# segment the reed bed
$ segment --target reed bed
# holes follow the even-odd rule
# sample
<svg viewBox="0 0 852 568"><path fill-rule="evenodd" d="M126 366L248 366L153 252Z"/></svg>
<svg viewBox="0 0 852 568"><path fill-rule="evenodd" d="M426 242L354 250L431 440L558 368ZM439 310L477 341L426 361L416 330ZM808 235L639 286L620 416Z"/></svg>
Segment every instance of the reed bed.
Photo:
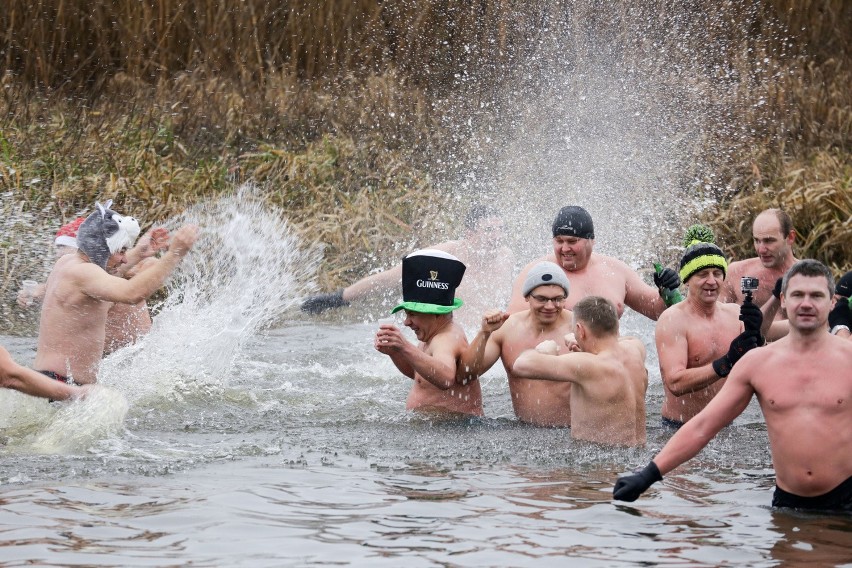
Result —
<svg viewBox="0 0 852 568"><path fill-rule="evenodd" d="M684 68L696 69L695 97L717 121L695 155L717 207L708 210L706 219L735 258L751 255L750 223L755 213L770 205L789 210L800 234L798 254L822 259L840 272L851 268L849 191L852 136L852 45L852 3L841 0L760 0L736 2L589 0L581 3L556 0L453 0L381 2L374 0L255 0L123 2L115 0L7 0L0 14L0 198L4 219L0 232L5 306L0 326L21 319L11 306L18 279L43 276L50 267L49 244L60 223L88 210L95 199L112 198L148 225L166 219L195 202L228 192L240 181L256 180L268 201L283 207L306 239L325 242L326 261L319 285L328 288L341 285L394 258L414 242L412 223L435 218L433 229L451 235L457 221L444 213L458 194L447 189L459 181L448 164L464 160L462 121L482 113L496 91L538 80L543 50L550 49L569 65L582 49L658 74L664 90ZM704 91L716 94L702 102Z"/></svg>

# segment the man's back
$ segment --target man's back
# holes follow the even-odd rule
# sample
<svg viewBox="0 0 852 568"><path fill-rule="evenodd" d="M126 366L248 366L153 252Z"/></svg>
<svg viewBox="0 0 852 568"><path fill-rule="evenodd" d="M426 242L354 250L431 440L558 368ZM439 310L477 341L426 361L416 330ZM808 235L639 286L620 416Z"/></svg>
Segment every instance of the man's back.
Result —
<svg viewBox="0 0 852 568"><path fill-rule="evenodd" d="M579 353L568 357L582 356L591 357L586 377L572 384L572 438L609 444L631 446L644 444L646 440L646 425L645 396L647 388L647 371L645 367L645 348L637 338L625 337L595 355Z"/></svg>

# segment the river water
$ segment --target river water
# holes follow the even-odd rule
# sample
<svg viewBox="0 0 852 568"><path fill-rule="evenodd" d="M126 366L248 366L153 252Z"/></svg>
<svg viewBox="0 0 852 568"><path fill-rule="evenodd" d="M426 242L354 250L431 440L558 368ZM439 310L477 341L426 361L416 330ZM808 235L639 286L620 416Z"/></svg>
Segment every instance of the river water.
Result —
<svg viewBox="0 0 852 568"><path fill-rule="evenodd" d="M318 253L292 238L280 213L237 198L188 212L186 219L202 225L201 241L169 285L171 292L146 339L105 359L97 388L87 400L53 405L12 392L0 392L0 566L294 566L317 565L423 566L539 566L543 565L619 566L642 565L705 566L852 565L852 518L773 511L769 506L774 480L764 423L755 402L693 461L675 471L634 504L613 503L610 492L618 474L643 466L671 435L658 425L662 395L651 322L629 311L623 320L622 332L641 336L649 349L648 445L640 449L614 449L571 441L568 430L529 427L514 420L504 372L495 368L482 379L486 419L457 422L437 422L404 411L409 382L371 345L379 314L353 307L318 319L306 318L295 307L307 288ZM1 337L0 341L22 363L31 364L36 338Z"/></svg>

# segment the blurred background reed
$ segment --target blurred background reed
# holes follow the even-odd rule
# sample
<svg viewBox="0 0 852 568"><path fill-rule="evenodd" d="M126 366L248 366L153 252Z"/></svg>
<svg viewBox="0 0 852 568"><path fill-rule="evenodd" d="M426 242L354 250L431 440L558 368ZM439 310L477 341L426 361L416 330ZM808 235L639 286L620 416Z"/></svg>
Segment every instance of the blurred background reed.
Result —
<svg viewBox="0 0 852 568"><path fill-rule="evenodd" d="M308 238L326 243L322 288L342 285L399 252L398 242L412 243L411 225L426 212L445 208L458 175L445 164L459 161L461 124L493 101L495 92L535 71L546 43L568 66L581 50L610 48L633 66L659 66L658 73L674 76L687 67L699 69L706 81L729 82L730 96L715 103L725 115L695 158L713 171L712 205L705 214L724 247L735 257L751 256L750 224L755 213L770 205L785 208L797 223L799 256L820 258L839 272L852 269L852 87L852 1L758 0L739 2L592 0L583 3L554 0L289 0L121 0L6 0L0 17L0 191L4 192L2 223L3 286L7 299L21 278L44 275L52 261L46 254L54 230L64 221L90 209L94 200L111 198L148 225L180 212L186 205L230 191L235 183L254 179L263 198L286 209L293 224ZM454 234L453 218L433 231ZM664 51L665 59L648 55Z"/></svg>

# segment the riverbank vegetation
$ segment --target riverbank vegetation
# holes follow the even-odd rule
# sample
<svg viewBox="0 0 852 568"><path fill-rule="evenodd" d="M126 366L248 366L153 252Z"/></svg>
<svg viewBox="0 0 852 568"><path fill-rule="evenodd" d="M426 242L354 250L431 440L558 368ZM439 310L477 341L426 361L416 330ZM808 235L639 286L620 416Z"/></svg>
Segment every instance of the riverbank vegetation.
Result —
<svg viewBox="0 0 852 568"><path fill-rule="evenodd" d="M788 209L800 234L798 254L822 259L838 271L852 269L852 160L851 4L842 0L762 0L748 3L594 0L581 4L547 0L400 2L317 0L270 2L256 0L124 2L69 0L9 0L0 14L0 189L4 297L10 305L20 278L42 277L50 267L49 244L59 223L91 209L94 199L114 199L123 210L152 225L182 211L187 205L231 191L238 182L255 180L261 197L283 208L304 238L326 243L324 267L317 282L324 288L338 286L399 255L398 242L415 243L411 227L437 215L429 239L457 234L457 218L444 214L459 199L455 190L469 163L486 161L463 143L480 125L474 121L508 83L527 76L542 58L543 45L570 65L581 45L605 44L633 65L658 65L665 84L692 68L700 80L726 82L725 115L729 126L708 129L704 150L694 157L713 173L707 195L718 205L705 212L723 245L737 258L750 255L750 224L754 213L770 205ZM5 320L19 317L7 308Z"/></svg>

